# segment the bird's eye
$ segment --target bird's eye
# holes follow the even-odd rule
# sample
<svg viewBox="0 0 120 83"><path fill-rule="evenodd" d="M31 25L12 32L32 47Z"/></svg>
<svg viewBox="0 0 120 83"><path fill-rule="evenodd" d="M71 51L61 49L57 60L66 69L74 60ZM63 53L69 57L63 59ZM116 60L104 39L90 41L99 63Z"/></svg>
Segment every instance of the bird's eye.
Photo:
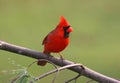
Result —
<svg viewBox="0 0 120 83"><path fill-rule="evenodd" d="M63 29L66 30L71 26L64 26Z"/></svg>

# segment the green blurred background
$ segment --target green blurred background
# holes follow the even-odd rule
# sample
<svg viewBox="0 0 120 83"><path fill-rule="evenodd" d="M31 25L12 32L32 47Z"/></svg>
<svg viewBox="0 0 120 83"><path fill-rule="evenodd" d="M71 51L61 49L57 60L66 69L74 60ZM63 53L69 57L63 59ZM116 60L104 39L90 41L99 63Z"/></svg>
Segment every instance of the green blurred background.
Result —
<svg viewBox="0 0 120 83"><path fill-rule="evenodd" d="M71 35L71 41L69 46L62 53L64 56L64 58L78 63L81 63L94 70L101 73L114 78L119 79L120 79L120 1L118 0L64 0L0 0L0 40L1 40L18 45L22 46L39 51L43 51L43 47L41 44L43 39L51 30L55 28L59 21L60 16L63 15L68 21L71 25L73 27L74 31ZM24 69L22 68L26 67L35 60L30 58L11 53L3 51L0 50L0 82L5 83L9 83L11 79L15 77L16 73L13 71L19 71L19 69ZM47 67L38 67L35 63L30 69L29 73L33 76L37 76L50 70L54 68L50 65L45 66ZM55 82L56 83L64 83L65 79L66 81L77 74L70 71L66 70L60 73ZM54 75L52 75L40 80L38 83L51 83L51 79L52 79ZM84 78L86 77L82 77L78 79L78 83L84 83L90 79ZM56 54L52 54L54 55L59 56Z"/></svg>

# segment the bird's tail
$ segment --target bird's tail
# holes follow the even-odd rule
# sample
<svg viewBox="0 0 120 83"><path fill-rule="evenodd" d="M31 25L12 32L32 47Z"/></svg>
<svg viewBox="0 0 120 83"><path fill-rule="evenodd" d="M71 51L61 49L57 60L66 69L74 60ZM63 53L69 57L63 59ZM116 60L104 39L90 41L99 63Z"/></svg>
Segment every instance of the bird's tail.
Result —
<svg viewBox="0 0 120 83"><path fill-rule="evenodd" d="M38 60L37 65L44 66L47 64L47 61L39 61Z"/></svg>
<svg viewBox="0 0 120 83"><path fill-rule="evenodd" d="M39 61L38 59L37 65L44 66L47 64L47 61L43 60L44 61ZM46 53L44 50L43 53L47 54L49 53Z"/></svg>

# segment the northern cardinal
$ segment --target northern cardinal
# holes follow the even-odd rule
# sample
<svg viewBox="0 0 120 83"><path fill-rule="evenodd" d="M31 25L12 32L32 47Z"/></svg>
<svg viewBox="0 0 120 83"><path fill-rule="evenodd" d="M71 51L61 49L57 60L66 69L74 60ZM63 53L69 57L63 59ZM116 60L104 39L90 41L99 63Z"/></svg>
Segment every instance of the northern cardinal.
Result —
<svg viewBox="0 0 120 83"><path fill-rule="evenodd" d="M70 25L67 21L62 15L60 18L60 21L56 28L49 33L44 39L42 43L43 46L44 44L44 49L43 53L48 54L52 53L50 52L55 53L59 53L65 49L69 43L69 38L70 32L74 31L73 30ZM42 66L46 65L47 61L38 61L38 65Z"/></svg>

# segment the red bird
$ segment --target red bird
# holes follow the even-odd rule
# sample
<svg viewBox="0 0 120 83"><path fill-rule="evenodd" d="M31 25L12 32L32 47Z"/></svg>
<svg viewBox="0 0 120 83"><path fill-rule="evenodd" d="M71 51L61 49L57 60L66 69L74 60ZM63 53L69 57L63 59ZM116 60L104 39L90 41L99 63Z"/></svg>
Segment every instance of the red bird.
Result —
<svg viewBox="0 0 120 83"><path fill-rule="evenodd" d="M60 21L56 28L47 35L44 39L42 43L43 46L44 44L44 49L43 53L48 54L52 53L50 52L55 53L59 53L65 49L69 43L69 38L70 32L74 31L73 30L70 25L62 15L60 18ZM45 61L38 61L38 65L44 66L47 62Z"/></svg>

